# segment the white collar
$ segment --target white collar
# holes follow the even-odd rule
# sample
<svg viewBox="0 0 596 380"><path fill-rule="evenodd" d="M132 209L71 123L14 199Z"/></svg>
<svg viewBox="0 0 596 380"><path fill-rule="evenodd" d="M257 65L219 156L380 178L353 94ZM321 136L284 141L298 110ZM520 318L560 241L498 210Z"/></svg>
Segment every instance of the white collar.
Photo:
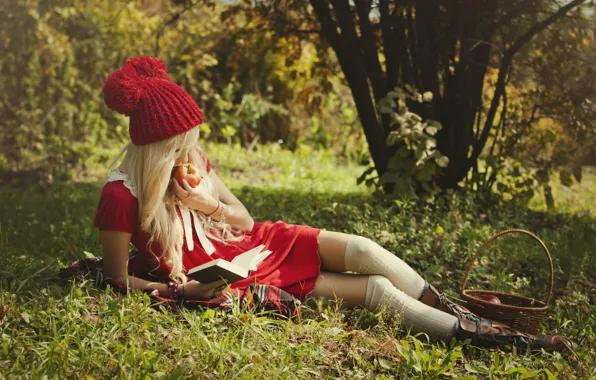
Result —
<svg viewBox="0 0 596 380"><path fill-rule="evenodd" d="M135 185L132 182L129 178L127 174L123 172L118 169L113 169L111 170L110 170L107 177L106 182L123 181L124 186L129 189L132 195L136 198L137 198L137 194Z"/></svg>
<svg viewBox="0 0 596 380"><path fill-rule="evenodd" d="M182 223L184 228L184 232L188 250L191 251L194 249L194 240L192 236L193 225L194 223L194 230L196 233L202 246L209 255L213 254L215 248L211 242L206 236L204 229L201 224L195 210L192 210L183 205L176 205L182 216ZM126 173L123 172L118 169L112 169L108 174L106 181L107 182L123 181L123 185L130 191L134 198L138 198L137 195L136 188ZM204 182L203 180L199 186L201 186Z"/></svg>

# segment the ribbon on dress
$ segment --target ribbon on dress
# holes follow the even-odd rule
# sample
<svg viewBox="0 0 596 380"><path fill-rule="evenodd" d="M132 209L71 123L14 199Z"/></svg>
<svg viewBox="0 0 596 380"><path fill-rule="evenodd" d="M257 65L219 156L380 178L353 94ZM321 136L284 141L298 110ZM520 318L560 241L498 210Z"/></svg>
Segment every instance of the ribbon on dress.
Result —
<svg viewBox="0 0 596 380"><path fill-rule="evenodd" d="M192 226L194 223L194 229L204 250L205 250L207 254L211 255L215 252L215 248L211 242L207 237L201 223L200 223L197 215L195 210L192 210L185 206L180 205L176 207L178 207L181 213L184 230L184 232L188 250L191 251L194 249L194 240L192 234L193 229Z"/></svg>

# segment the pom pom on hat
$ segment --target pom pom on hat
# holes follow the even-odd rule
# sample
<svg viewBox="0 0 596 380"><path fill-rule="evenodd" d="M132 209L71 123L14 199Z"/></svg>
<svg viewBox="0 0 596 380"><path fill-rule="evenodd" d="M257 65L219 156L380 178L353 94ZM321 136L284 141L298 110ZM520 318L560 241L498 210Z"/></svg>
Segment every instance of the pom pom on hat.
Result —
<svg viewBox="0 0 596 380"><path fill-rule="evenodd" d="M114 71L108 78L104 84L103 90L105 103L108 107L117 112L128 116L133 112L138 109L139 101L145 91L151 87L147 85L146 81L153 78L169 80L166 66L159 58L143 57L136 57L128 60L121 69Z"/></svg>
<svg viewBox="0 0 596 380"><path fill-rule="evenodd" d="M115 71L109 76L103 86L104 100L107 106L116 112L129 116L129 133L134 144L139 145L147 144L163 140L189 130L203 122L203 113L189 94L182 88L170 81L165 64L158 58L146 57L142 56L129 59L122 68Z"/></svg>
<svg viewBox="0 0 596 380"><path fill-rule="evenodd" d="M134 72L142 77L149 78L154 78L170 80L168 74L166 66L161 59L157 58L147 57L142 56L129 59L123 67L123 70L130 70L134 69Z"/></svg>

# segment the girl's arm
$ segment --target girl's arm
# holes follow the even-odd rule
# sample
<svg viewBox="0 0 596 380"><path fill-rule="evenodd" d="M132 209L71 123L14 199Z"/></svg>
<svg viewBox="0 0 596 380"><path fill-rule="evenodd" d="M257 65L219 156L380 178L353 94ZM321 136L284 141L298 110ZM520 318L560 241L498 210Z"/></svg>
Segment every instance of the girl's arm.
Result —
<svg viewBox="0 0 596 380"><path fill-rule="evenodd" d="M167 284L156 282L147 281L140 278L128 275L127 269L129 254L128 250L132 234L126 232L106 231L100 231L100 238L103 249L103 267L104 275L117 281L127 285L128 288L135 289L157 289L162 296L169 297L173 297ZM204 284L193 281L187 283L183 285L179 285L179 293L183 295L185 299L208 299L221 294L226 289L220 290L214 290L226 283L222 280L211 283Z"/></svg>
<svg viewBox="0 0 596 380"><path fill-rule="evenodd" d="M227 187L216 174L214 170L211 170L209 174L219 194L220 201L225 204L225 221L234 228L245 232L249 232L253 230L254 221L245 206L241 202ZM217 220L221 220L221 206L211 217ZM218 207L216 203L214 207Z"/></svg>
<svg viewBox="0 0 596 380"><path fill-rule="evenodd" d="M219 195L219 200L209 194L200 192L200 190L194 189L183 179L183 187L175 180L172 181L175 191L181 203L190 208L197 210L210 217L216 220L222 220L222 213L225 213L225 223L230 224L234 229L246 232L252 231L254 222L248 211L245 207L218 177L213 169L208 174L213 182ZM223 206L219 203L223 203Z"/></svg>
<svg viewBox="0 0 596 380"><path fill-rule="evenodd" d="M100 231L100 238L103 249L103 267L104 275L121 283L126 284L128 288L137 289L157 289L160 294L167 297L171 295L167 285L160 283L147 281L133 276L129 276L127 270L129 254L128 250L131 237L131 233L111 231Z"/></svg>

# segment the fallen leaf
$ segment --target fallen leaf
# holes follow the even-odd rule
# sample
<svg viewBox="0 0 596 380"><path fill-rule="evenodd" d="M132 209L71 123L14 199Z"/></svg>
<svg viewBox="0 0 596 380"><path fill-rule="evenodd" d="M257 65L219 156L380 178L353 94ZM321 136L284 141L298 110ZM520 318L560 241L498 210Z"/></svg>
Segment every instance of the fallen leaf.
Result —
<svg viewBox="0 0 596 380"><path fill-rule="evenodd" d="M345 333L345 331L340 328L336 327L331 327L333 328L329 328L328 331L331 335L335 336L340 335Z"/></svg>
<svg viewBox="0 0 596 380"><path fill-rule="evenodd" d="M96 315L88 313L85 313L83 316L85 320L86 320L91 323L95 323L99 322L100 318Z"/></svg>
<svg viewBox="0 0 596 380"><path fill-rule="evenodd" d="M390 369L393 367L393 363L385 359L379 357L378 362L382 368L386 369Z"/></svg>
<svg viewBox="0 0 596 380"><path fill-rule="evenodd" d="M30 317L28 313L26 312L24 312L19 314L20 318L26 323L29 324L30 322Z"/></svg>

